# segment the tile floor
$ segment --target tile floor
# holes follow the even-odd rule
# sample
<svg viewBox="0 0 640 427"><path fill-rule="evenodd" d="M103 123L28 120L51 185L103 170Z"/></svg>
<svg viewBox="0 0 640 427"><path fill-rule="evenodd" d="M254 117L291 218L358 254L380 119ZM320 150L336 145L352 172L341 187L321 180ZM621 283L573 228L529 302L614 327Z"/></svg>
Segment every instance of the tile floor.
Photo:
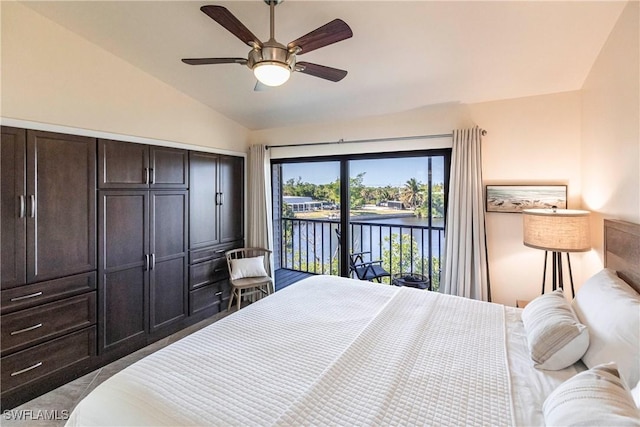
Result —
<svg viewBox="0 0 640 427"><path fill-rule="evenodd" d="M202 328L207 326L224 317L229 313L224 311L152 344L81 377L52 391L14 408L10 412L4 411L0 417L0 424L4 427L62 427L66 422L64 414L69 414L84 397L101 383L119 371L150 354ZM24 420L15 420L13 414L20 414ZM44 418L59 418L52 420L45 420Z"/></svg>

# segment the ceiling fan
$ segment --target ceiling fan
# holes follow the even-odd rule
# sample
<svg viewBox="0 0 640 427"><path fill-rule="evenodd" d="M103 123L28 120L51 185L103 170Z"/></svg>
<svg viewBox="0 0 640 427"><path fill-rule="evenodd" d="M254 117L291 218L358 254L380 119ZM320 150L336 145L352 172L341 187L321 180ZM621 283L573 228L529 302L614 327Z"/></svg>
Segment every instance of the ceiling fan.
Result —
<svg viewBox="0 0 640 427"><path fill-rule="evenodd" d="M197 65L235 63L248 66L253 72L258 81L254 90L262 90L265 86L278 86L284 84L289 78L292 72L296 71L335 82L342 80L346 76L348 71L307 62L296 62L296 56L304 54L328 45L344 40L353 36L351 29L342 19L336 19L291 42L286 46L276 41L274 36L275 12L275 6L284 0L264 0L270 7L270 37L268 41L262 42L231 13L225 7L214 5L205 5L199 9L242 41L252 48L247 58L186 58L181 60L186 64Z"/></svg>

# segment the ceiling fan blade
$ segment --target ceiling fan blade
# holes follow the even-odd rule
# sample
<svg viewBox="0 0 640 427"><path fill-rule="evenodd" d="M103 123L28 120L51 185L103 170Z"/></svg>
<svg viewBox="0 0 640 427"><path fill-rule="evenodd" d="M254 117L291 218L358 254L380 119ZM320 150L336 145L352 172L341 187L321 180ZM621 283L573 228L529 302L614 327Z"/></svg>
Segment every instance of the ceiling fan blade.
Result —
<svg viewBox="0 0 640 427"><path fill-rule="evenodd" d="M190 65L201 65L218 64L237 63L243 65L247 63L247 59L243 58L186 58L181 61Z"/></svg>
<svg viewBox="0 0 640 427"><path fill-rule="evenodd" d="M350 28L345 22L340 19L336 19L328 23L293 41L288 44L288 48L291 50L296 47L300 48L299 55L304 54L325 46L344 40L353 36L352 30Z"/></svg>
<svg viewBox="0 0 640 427"><path fill-rule="evenodd" d="M246 44L252 47L257 46L262 48L262 44L259 39L230 12L225 7L214 5L206 5L201 7L201 11L203 12Z"/></svg>
<svg viewBox="0 0 640 427"><path fill-rule="evenodd" d="M330 67L325 66L312 63L304 62L296 62L296 71L335 82L337 82L341 80L347 75L347 71Z"/></svg>

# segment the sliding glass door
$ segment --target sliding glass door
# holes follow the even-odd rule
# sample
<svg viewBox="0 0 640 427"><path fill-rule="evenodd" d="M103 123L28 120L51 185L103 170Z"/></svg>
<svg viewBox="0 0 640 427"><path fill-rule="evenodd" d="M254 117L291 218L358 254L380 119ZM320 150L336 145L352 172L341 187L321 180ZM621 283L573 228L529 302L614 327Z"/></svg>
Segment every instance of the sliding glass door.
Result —
<svg viewBox="0 0 640 427"><path fill-rule="evenodd" d="M389 273L389 277L381 277L381 282L390 283L394 276L409 276L430 278L433 289L438 289L439 277L439 264L444 236L445 157L440 155L354 160L349 161L350 181L350 201L349 208L350 230L349 249L352 254L362 253L359 262L373 262L370 271Z"/></svg>
<svg viewBox="0 0 640 427"><path fill-rule="evenodd" d="M275 250L276 267L317 274L329 274L358 277L354 265L372 262L388 274L380 278L381 283L391 283L394 277L413 275L428 278L433 290L439 289L440 259L443 252L445 215L450 156L450 150L341 156L321 158L272 161Z"/></svg>
<svg viewBox="0 0 640 427"><path fill-rule="evenodd" d="M339 228L340 214L340 162L330 161L326 162L308 162L273 164L274 231L276 247L275 260L276 267L318 274L340 275L338 236L336 232Z"/></svg>

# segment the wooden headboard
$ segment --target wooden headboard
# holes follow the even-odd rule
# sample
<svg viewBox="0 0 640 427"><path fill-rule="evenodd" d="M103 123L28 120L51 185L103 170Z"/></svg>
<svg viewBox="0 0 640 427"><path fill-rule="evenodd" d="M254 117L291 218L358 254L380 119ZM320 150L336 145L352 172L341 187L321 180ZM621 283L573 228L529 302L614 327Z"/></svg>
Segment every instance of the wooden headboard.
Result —
<svg viewBox="0 0 640 427"><path fill-rule="evenodd" d="M604 266L617 271L619 276L633 287L636 291L640 293L640 224L636 224L628 222L616 220L610 220L604 219Z"/></svg>

